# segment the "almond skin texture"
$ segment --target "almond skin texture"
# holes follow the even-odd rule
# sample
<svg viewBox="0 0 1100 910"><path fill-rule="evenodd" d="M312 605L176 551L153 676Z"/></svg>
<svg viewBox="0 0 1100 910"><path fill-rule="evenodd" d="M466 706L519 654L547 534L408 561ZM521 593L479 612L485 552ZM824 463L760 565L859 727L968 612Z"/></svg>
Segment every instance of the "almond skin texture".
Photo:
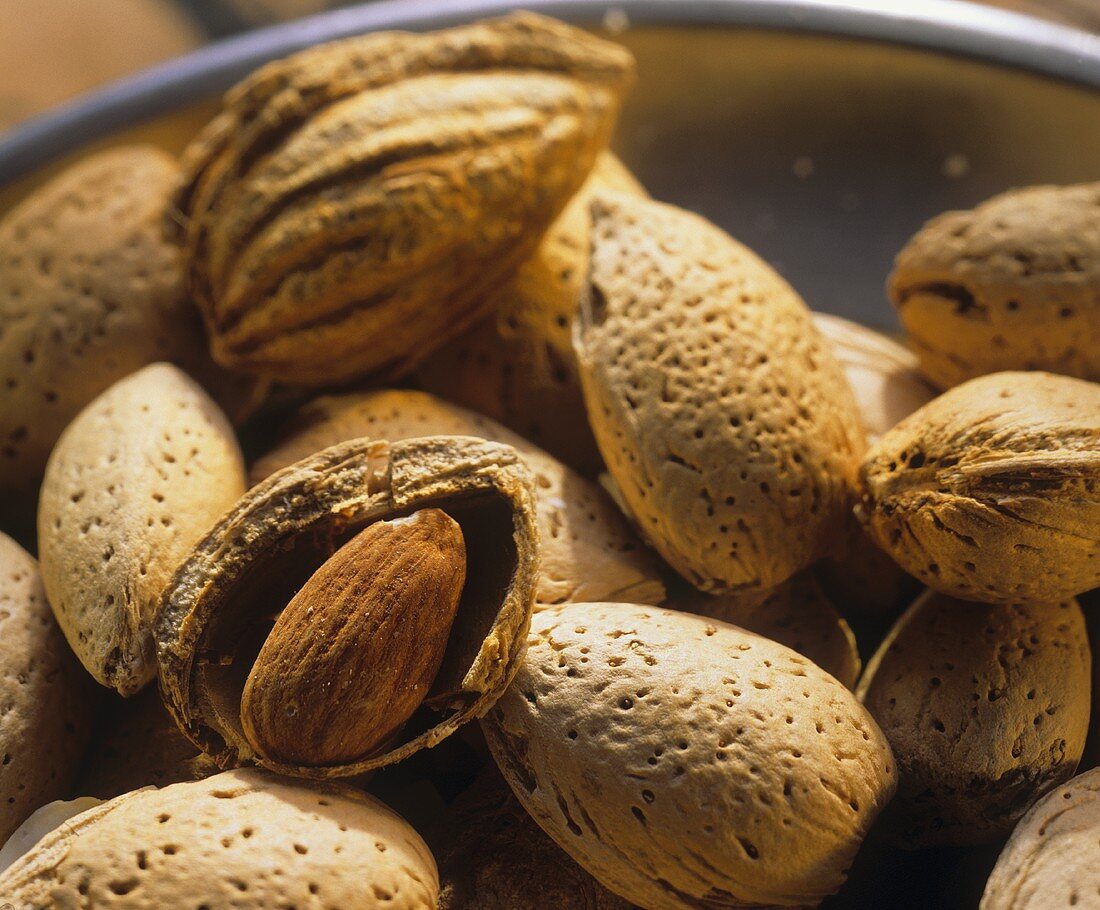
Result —
<svg viewBox="0 0 1100 910"><path fill-rule="evenodd" d="M546 453L490 419L427 394L408 390L386 390L316 398L292 418L275 448L255 463L250 473L254 483L289 464L336 443L361 437L385 438L393 441L427 435L447 434L475 436L504 443L518 450L534 476L542 561L536 601L541 604L616 598L642 603L661 603L666 593L653 554L645 548L603 491Z"/></svg>
<svg viewBox="0 0 1100 910"><path fill-rule="evenodd" d="M979 910L1045 910L1074 907L1078 910L1097 910L1100 906L1100 847L1097 842L1097 833L1100 829L1100 767L1080 775L1047 795L1019 823L1001 854L985 888Z"/></svg>
<svg viewBox="0 0 1100 910"><path fill-rule="evenodd" d="M250 672L242 698L241 719L245 735L260 755L288 763L326 765L355 761L370 754L400 729L424 699L442 662L465 580L465 549L460 526L439 509L427 509L393 521L373 523L333 554L313 575L279 615Z"/></svg>
<svg viewBox="0 0 1100 910"><path fill-rule="evenodd" d="M1100 302L1095 291L1100 278L1100 222L1095 214L1100 203L1100 183L1069 186L1043 186L1018 189L994 197L972 210L946 213L927 223L899 254L887 288L927 376L944 390L979 375L1006 370L1041 370L1100 381Z"/></svg>
<svg viewBox="0 0 1100 910"><path fill-rule="evenodd" d="M768 591L823 556L845 523L856 461L865 444L851 390L798 295L758 257L701 217L661 203L604 192L593 200L593 249L587 295L580 308L574 336L589 417L603 457L642 533L674 569L702 591Z"/></svg>
<svg viewBox="0 0 1100 910"><path fill-rule="evenodd" d="M439 895L435 862L423 841L407 823L379 801L351 788L288 781L254 769L227 772L203 780L128 793L77 815L48 835L0 876L0 894L17 906L110 908L114 910L161 910L179 907L242 908L339 906L343 910L434 910Z"/></svg>
<svg viewBox="0 0 1100 910"><path fill-rule="evenodd" d="M129 696L137 692L157 675L151 627L160 595L185 553L245 489L244 463L232 429L216 404L191 379L170 364L153 364L117 383L90 403L64 432L50 458L39 499L38 536L43 577L49 601L71 647L88 671L102 684Z"/></svg>
<svg viewBox="0 0 1100 910"><path fill-rule="evenodd" d="M302 383L331 383L362 377L393 378L409 372L436 348L486 314L494 292L533 251L542 235L583 182L610 136L622 97L632 79L633 61L627 50L533 13L517 15L427 34L379 33L318 46L259 70L227 94L224 110L184 156L188 174L177 201L184 218L195 295L207 321L215 359L234 368Z"/></svg>
<svg viewBox="0 0 1100 910"><path fill-rule="evenodd" d="M964 603L930 591L909 608L879 648L860 683L858 694L889 740L898 765L899 791L882 820L893 841L905 847L980 844L1006 836L1031 804L1074 775L1084 747L1090 715L1091 657L1082 610L1075 601L1059 604L995 605Z"/></svg>
<svg viewBox="0 0 1100 910"><path fill-rule="evenodd" d="M1063 601L1100 585L1100 385L1039 372L994 374L969 381L940 396L887 433L869 450L859 472L863 498L861 516L877 543L910 573L935 590L967 600L997 603Z"/></svg>
<svg viewBox="0 0 1100 910"><path fill-rule="evenodd" d="M84 755L78 780L71 790L72 794L88 794L106 800L150 785L160 787L179 782L199 780L219 772L220 768L181 733L165 708L155 686L149 686L136 696L128 699L112 698L98 714L92 745Z"/></svg>
<svg viewBox="0 0 1100 910"><path fill-rule="evenodd" d="M0 845L40 805L64 797L76 774L93 726L97 694L95 686L72 654L50 610L35 560L10 538L0 532L0 707L0 832Z"/></svg>
<svg viewBox="0 0 1100 910"><path fill-rule="evenodd" d="M514 910L526 907L545 907L557 910L633 910L634 906L606 889L572 860L538 826L517 801L495 767L491 766L452 803L438 825L436 836L427 838L439 862L441 883L440 910Z"/></svg>
<svg viewBox="0 0 1100 910"><path fill-rule="evenodd" d="M166 236L162 221L171 191L180 177L177 163L168 155L150 146L125 146L90 156L62 173L8 213L0 223L0 382L4 382L4 406L0 411L0 493L32 492L42 475L52 447L68 423L98 394L133 372L155 361L172 361L193 375L237 418L245 415L260 392L253 381L230 376L211 362L200 319L188 295L181 249Z"/></svg>
<svg viewBox="0 0 1100 910"><path fill-rule="evenodd" d="M534 617L527 661L482 724L494 757L521 804L562 848L606 887L647 910L695 910L700 907L812 906L838 889L869 826L894 791L896 780L889 746L872 719L846 688L811 662L779 644L718 621L662 609L620 604L570 604L541 612Z"/></svg>
<svg viewBox="0 0 1100 910"><path fill-rule="evenodd" d="M251 489L196 545L180 566L164 595L155 627L162 696L180 729L222 767L255 762L281 774L319 779L354 776L400 761L437 744L490 707L508 683L523 658L538 569L538 544L531 476L513 448L475 438L439 436L392 442L359 438L329 447L285 468ZM258 753L243 732L240 703L248 675L273 626L273 616L343 544L374 523L406 516L421 509L441 509L460 525L465 543L468 578L441 667L425 703L411 723L373 755L322 765L278 760Z"/></svg>
<svg viewBox="0 0 1100 910"><path fill-rule="evenodd" d="M860 671L860 660L854 636L847 623L826 596L812 572L803 572L763 596L750 597L734 595L713 596L694 591L674 594L665 606L725 622L779 643L809 659L850 689L854 687Z"/></svg>
<svg viewBox="0 0 1100 910"><path fill-rule="evenodd" d="M420 368L417 375L425 389L499 421L588 477L602 469L602 460L588 424L572 342L571 327L586 282L590 249L590 204L592 193L604 187L644 197L644 190L616 157L604 152L588 180L549 229L532 256L494 296L490 316L434 354Z"/></svg>

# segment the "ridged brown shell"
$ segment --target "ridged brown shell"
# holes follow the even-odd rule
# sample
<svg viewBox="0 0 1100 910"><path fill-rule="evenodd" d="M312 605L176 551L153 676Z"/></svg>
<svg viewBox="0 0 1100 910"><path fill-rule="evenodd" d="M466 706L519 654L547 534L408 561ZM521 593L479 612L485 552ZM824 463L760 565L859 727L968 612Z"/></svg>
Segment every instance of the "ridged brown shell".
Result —
<svg viewBox="0 0 1100 910"><path fill-rule="evenodd" d="M861 467L862 517L876 540L902 567L933 589L967 600L997 603L1063 601L1100 585L1100 385L1047 373L1006 372L980 377L951 389L902 422L870 448Z"/></svg>
<svg viewBox="0 0 1100 910"><path fill-rule="evenodd" d="M302 383L328 383L362 376L393 377L408 372L445 341L484 315L493 291L534 251L541 235L580 186L609 137L634 67L628 51L561 23L531 14L517 15L427 34L378 33L313 48L259 70L227 94L224 111L186 153L188 176L178 196L197 301L205 315L216 360L236 368Z"/></svg>
<svg viewBox="0 0 1100 910"><path fill-rule="evenodd" d="M161 689L166 705L185 734L224 767L253 762L283 774L317 778L347 777L390 764L441 741L463 724L486 711L507 685L523 656L538 570L538 543L530 476L516 452L504 445L466 437L429 437L392 443L359 439L329 447L272 475L252 489L199 542L183 562L164 595L156 626ZM260 757L245 739L240 720L241 697L248 672L279 611L332 552L369 524L405 515L422 508L441 508L462 527L467 552L467 580L441 668L420 715L412 718L406 732L374 754L350 763L326 766L288 764Z"/></svg>

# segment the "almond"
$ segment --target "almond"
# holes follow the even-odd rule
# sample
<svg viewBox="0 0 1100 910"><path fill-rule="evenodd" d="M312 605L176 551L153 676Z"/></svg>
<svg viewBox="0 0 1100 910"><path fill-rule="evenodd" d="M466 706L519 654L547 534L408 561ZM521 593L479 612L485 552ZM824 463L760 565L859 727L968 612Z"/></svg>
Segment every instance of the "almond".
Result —
<svg viewBox="0 0 1100 910"><path fill-rule="evenodd" d="M441 664L465 580L465 548L460 525L439 509L427 509L406 517L369 525L325 562L279 615L251 670L243 692L241 718L245 735L260 754L282 761L322 765L353 761L370 754L404 724L425 697Z"/></svg>

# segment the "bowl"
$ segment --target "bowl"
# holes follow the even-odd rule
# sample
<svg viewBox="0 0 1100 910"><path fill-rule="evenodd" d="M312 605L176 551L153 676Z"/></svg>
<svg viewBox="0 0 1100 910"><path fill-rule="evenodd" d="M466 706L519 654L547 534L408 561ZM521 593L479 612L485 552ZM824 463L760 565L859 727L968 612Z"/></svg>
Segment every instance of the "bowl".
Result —
<svg viewBox="0 0 1100 910"><path fill-rule="evenodd" d="M1100 180L1100 38L1014 14L953 0L697 0L529 0L523 6L607 32L635 52L639 75L616 137L615 147L655 197L701 212L769 259L815 308L887 328L896 324L882 288L895 253L927 218L949 208L966 207L1014 185ZM506 11L516 4L500 0L389 0L348 9L236 37L118 83L0 137L0 209L76 157L109 145L146 140L178 152L216 108L219 94L258 65L312 44L370 30L436 28ZM872 840L861 851L847 888L824 907L974 908L998 848L900 854Z"/></svg>

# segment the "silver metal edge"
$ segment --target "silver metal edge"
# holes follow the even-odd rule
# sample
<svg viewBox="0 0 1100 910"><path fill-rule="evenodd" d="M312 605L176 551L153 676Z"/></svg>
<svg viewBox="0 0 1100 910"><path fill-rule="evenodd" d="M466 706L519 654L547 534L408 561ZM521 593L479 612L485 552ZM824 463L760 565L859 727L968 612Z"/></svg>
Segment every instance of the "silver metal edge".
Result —
<svg viewBox="0 0 1100 910"><path fill-rule="evenodd" d="M448 26L524 8L585 25L601 22L609 11L621 11L631 25L680 25L769 29L838 36L897 44L1014 67L1100 90L1100 36L964 0L617 0L528 0L519 4L505 0L382 0L255 31L219 42L111 84L0 135L0 185L19 179L42 165L85 144L219 93L261 64L314 44L380 29L421 30Z"/></svg>

